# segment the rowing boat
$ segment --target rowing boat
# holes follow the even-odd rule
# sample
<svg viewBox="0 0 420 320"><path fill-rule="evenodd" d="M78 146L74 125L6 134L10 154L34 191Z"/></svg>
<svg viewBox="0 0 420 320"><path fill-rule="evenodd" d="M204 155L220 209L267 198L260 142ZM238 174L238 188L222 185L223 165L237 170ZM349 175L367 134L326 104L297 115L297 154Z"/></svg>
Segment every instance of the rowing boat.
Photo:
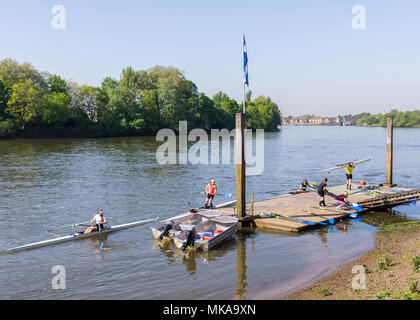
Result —
<svg viewBox="0 0 420 320"><path fill-rule="evenodd" d="M351 162L347 162L347 163L340 164L335 166L336 167L331 168L321 171L321 173L329 173L338 170L343 169L349 166ZM365 159L357 161L353 161L354 164L357 165L370 161L372 159L368 158L370 159Z"/></svg>
<svg viewBox="0 0 420 320"><path fill-rule="evenodd" d="M8 249L7 251L11 252L35 248L69 241L74 240L81 239L97 235L100 233L97 230L87 234L83 234L84 230L82 231L73 233L69 235L47 240L37 242ZM101 231L102 234L113 232L134 227L153 222L157 221L158 217L155 218L139 221L118 225L112 226L105 226Z"/></svg>

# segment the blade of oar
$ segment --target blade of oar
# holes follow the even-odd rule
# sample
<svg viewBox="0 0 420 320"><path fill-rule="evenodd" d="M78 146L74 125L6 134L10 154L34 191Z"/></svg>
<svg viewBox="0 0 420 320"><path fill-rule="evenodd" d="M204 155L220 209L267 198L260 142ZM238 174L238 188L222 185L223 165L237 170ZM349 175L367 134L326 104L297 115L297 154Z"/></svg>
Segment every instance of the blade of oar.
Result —
<svg viewBox="0 0 420 320"><path fill-rule="evenodd" d="M311 214L327 220L329 220L327 221L331 224L334 224L335 222L333 218L327 218L318 214L311 212L308 211L302 208L303 211L309 214Z"/></svg>

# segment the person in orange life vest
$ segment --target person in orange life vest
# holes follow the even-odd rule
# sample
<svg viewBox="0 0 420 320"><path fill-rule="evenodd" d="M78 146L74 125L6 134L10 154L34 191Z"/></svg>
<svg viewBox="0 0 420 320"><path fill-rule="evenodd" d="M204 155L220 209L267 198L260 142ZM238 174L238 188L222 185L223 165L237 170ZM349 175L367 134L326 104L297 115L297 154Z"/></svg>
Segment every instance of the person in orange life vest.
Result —
<svg viewBox="0 0 420 320"><path fill-rule="evenodd" d="M205 203L205 209L211 209L213 206L212 202L215 195L217 191L217 186L216 188L215 180L211 180L209 184L206 187L206 191L207 197Z"/></svg>

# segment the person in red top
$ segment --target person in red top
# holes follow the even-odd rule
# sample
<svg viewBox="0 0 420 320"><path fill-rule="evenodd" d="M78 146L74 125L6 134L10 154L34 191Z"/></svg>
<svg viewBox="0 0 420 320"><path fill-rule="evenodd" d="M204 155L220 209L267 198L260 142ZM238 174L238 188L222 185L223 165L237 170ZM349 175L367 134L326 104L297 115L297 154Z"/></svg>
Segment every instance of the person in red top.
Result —
<svg viewBox="0 0 420 320"><path fill-rule="evenodd" d="M215 180L211 180L209 184L206 187L206 191L207 197L205 203L205 209L210 209L213 207L212 202L215 195L217 191L217 186L216 188Z"/></svg>

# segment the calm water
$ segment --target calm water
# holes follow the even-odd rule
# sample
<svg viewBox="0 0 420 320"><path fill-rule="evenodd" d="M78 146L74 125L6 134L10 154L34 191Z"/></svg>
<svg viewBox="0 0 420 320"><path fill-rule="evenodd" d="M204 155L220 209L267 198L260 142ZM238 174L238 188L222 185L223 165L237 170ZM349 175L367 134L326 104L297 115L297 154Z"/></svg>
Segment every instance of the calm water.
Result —
<svg viewBox="0 0 420 320"><path fill-rule="evenodd" d="M184 253L170 246L162 247L153 240L150 224L108 235L103 249L99 249L99 238L93 238L10 254L0 253L0 299L226 299L266 299L275 298L303 286L373 247L376 226L370 221L353 223L345 233L327 227L298 235L266 230L245 229L234 238L216 250L206 253ZM33 231L41 229L50 229L91 219L100 207L113 225L157 216L164 219L202 205L205 197L190 192L203 190L209 179L216 179L220 193L235 192L235 165L158 165L154 154L159 143L152 137L132 138L45 140L18 140L0 141L0 250L24 244L51 238L48 234ZM318 172L341 162L372 157L372 161L355 168L354 181L364 180L368 183L383 183L386 177L386 130L381 128L336 127L285 127L279 132L265 134L265 169L263 175L247 177L247 192L252 192L296 188L303 177L318 182L323 177ZM399 185L420 188L420 129L394 129L395 149L394 179ZM54 265L63 265L66 269L66 290L53 290L50 284L54 275L50 272ZM419 206L399 206L393 214L397 220L420 218ZM345 183L344 173L340 171L328 175L331 185ZM382 213L377 213L375 219L380 222ZM257 200L273 195L258 195ZM218 202L229 200L220 195ZM59 230L65 235L70 230Z"/></svg>

